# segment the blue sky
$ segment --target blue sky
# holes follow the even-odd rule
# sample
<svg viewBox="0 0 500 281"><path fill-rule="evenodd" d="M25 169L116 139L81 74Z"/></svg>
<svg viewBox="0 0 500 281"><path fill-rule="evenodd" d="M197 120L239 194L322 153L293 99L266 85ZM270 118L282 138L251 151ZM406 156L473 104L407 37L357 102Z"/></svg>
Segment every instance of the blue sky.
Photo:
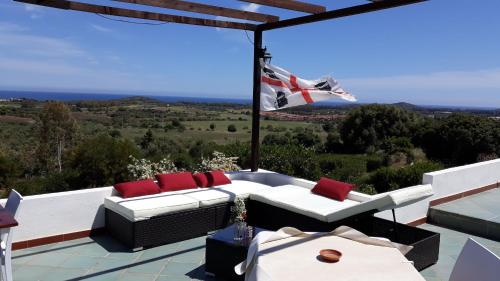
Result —
<svg viewBox="0 0 500 281"><path fill-rule="evenodd" d="M343 87L357 96L360 102L408 102L419 104L486 106L500 106L500 0L432 0L425 3L379 12L267 32L264 36L265 44L273 55L273 63L289 70L304 78L317 78L327 74L333 74ZM0 90L36 90L121 93L239 98L250 98L252 78L252 47L243 31L228 30L175 24L152 25L136 25L111 21L93 14L65 11L21 4L10 0L0 2ZM231 0L215 1L198 1L280 15L285 18L301 14ZM308 1L326 5L329 9L368 2L357 0L327 1L327 0ZM164 10L173 13L191 15L187 13ZM102 3L108 1L85 1Z"/></svg>

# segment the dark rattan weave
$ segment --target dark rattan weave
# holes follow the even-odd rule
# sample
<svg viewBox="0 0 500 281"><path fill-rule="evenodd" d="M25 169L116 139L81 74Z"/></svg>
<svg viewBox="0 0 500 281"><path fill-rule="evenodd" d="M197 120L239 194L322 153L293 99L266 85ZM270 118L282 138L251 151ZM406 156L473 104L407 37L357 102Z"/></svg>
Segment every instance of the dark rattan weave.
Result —
<svg viewBox="0 0 500 281"><path fill-rule="evenodd" d="M149 219L135 222L130 221L114 211L107 209L105 211L105 218L106 228L109 234L129 247L133 249L137 249L171 243L205 235L207 232L225 227L229 222L231 202L217 205L172 213L164 215L153 217Z"/></svg>

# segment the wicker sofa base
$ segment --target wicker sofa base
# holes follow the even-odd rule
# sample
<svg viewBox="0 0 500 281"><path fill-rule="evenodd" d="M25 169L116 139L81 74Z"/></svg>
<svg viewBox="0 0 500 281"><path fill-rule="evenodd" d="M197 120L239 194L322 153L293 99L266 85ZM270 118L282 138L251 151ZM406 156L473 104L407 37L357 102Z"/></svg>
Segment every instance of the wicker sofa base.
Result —
<svg viewBox="0 0 500 281"><path fill-rule="evenodd" d="M109 209L105 208L105 218L106 230L111 236L120 241L130 248L136 250L140 250L144 248L177 242L205 235L210 231L223 228L229 224L230 218L230 208L233 203L224 203L216 205L189 210L153 217L149 219L134 222Z"/></svg>
<svg viewBox="0 0 500 281"><path fill-rule="evenodd" d="M329 232L342 225L349 226L362 232L369 236L389 238L391 241L415 247L405 256L413 262L416 269L420 271L437 262L439 253L440 234L399 223L396 223L372 216L375 211L364 213L335 222L329 223L264 203L254 200L250 200L247 204L248 218L249 224L255 226L270 230L277 230L286 226L291 226L306 231Z"/></svg>

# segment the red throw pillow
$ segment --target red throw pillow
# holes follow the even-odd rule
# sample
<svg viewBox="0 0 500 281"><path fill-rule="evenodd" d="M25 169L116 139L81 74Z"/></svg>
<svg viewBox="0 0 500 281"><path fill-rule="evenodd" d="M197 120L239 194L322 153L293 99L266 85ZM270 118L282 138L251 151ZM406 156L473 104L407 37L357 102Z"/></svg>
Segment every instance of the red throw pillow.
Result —
<svg viewBox="0 0 500 281"><path fill-rule="evenodd" d="M351 184L350 184L323 177L322 177L315 186L312 190L313 193L320 195L340 201L344 201L348 194L356 186Z"/></svg>
<svg viewBox="0 0 500 281"><path fill-rule="evenodd" d="M207 176L208 182L208 187L223 185L227 184L231 184L231 180L226 176L225 175L223 171L211 171L204 174Z"/></svg>
<svg viewBox="0 0 500 281"><path fill-rule="evenodd" d="M120 194L124 198L128 198L141 196L155 194L160 193L160 189L158 185L152 180L148 179L149 180L144 180L129 182L119 183L114 185L114 187Z"/></svg>
<svg viewBox="0 0 500 281"><path fill-rule="evenodd" d="M181 190L188 189L197 188L197 184L194 179L192 173L188 172L182 172L178 173L164 174L159 174L155 176L158 181L158 183L162 192Z"/></svg>
<svg viewBox="0 0 500 281"><path fill-rule="evenodd" d="M199 188L200 187L208 187L208 179L206 174L204 173L197 173L193 175L193 177L196 182Z"/></svg>

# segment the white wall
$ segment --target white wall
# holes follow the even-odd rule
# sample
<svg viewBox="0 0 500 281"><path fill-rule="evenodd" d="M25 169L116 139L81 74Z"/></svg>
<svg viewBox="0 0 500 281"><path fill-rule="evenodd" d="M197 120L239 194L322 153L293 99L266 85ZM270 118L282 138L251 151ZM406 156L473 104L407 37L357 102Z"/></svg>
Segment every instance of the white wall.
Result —
<svg viewBox="0 0 500 281"><path fill-rule="evenodd" d="M113 188L111 187L98 188L56 193L29 196L25 196L16 219L20 225L14 229L14 242L21 241L87 230L104 227L104 207L103 209L104 198L111 195ZM5 200L1 200L0 204L5 205Z"/></svg>
<svg viewBox="0 0 500 281"><path fill-rule="evenodd" d="M486 186L500 182L500 159L487 161L438 171L424 174L422 184L432 184L434 195L431 197L411 205L396 210L397 221L405 223L411 222L426 216L430 201ZM380 217L392 220L392 215L390 211L386 211L376 214Z"/></svg>
<svg viewBox="0 0 500 281"><path fill-rule="evenodd" d="M18 216L19 226L15 228L14 242L28 240L62 234L88 230L104 227L104 198L111 195L113 188L109 187L97 188L24 197ZM423 175L423 183L432 185L435 194L429 198L409 206L398 209L397 214L398 221L405 223L426 217L429 201L473 189L497 183L500 179L500 159L489 161L430 173ZM231 178L253 179L257 181L261 180L271 185L286 184L295 184L307 187L314 183L301 179L297 179L272 172L262 170L257 174L244 171L231 175ZM376 215L388 219L393 219L389 210ZM5 200L0 200L1 205L5 205Z"/></svg>

